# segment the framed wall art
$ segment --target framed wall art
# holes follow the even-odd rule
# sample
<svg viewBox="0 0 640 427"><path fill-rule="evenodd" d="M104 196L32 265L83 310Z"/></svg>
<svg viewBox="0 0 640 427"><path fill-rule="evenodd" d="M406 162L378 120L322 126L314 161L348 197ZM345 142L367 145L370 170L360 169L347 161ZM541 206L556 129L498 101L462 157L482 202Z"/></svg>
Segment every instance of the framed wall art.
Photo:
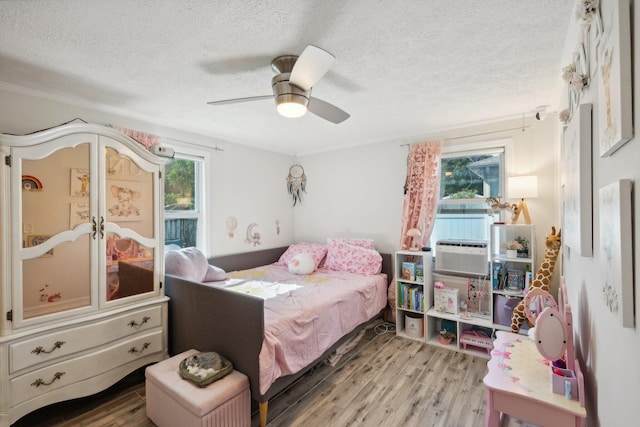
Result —
<svg viewBox="0 0 640 427"><path fill-rule="evenodd" d="M602 288L602 296L608 309L621 323L625 327L634 327L634 301L632 233L631 180L623 179L599 189L600 233L600 245L599 252L602 276L600 281Z"/></svg>
<svg viewBox="0 0 640 427"><path fill-rule="evenodd" d="M89 186L90 182L88 169L83 169L74 168L71 169L70 186L70 194L73 196L79 196L83 197L89 195L90 188Z"/></svg>
<svg viewBox="0 0 640 427"><path fill-rule="evenodd" d="M601 157L609 156L617 150L633 137L632 108L630 25L629 4L628 0L614 0L609 8L603 9L604 30L598 41L598 54L597 75L599 100L598 104L599 152Z"/></svg>
<svg viewBox="0 0 640 427"><path fill-rule="evenodd" d="M592 157L591 112L592 108L591 104L580 104L569 124L564 130L562 145L562 159L563 211L563 241L565 245L577 251L582 256L592 256L592 212L591 161Z"/></svg>
<svg viewBox="0 0 640 427"><path fill-rule="evenodd" d="M74 229L77 225L89 222L90 214L90 203L70 203L70 229Z"/></svg>
<svg viewBox="0 0 640 427"><path fill-rule="evenodd" d="M130 181L125 181L107 180L107 221L142 221L142 216L139 198L142 196L142 183Z"/></svg>

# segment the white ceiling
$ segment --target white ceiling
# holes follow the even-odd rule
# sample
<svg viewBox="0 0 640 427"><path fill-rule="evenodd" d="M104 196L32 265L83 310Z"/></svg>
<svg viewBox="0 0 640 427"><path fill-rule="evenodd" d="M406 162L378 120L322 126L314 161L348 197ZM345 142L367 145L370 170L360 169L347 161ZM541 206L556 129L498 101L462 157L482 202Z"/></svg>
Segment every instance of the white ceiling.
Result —
<svg viewBox="0 0 640 427"><path fill-rule="evenodd" d="M530 114L541 104L556 108L561 90L560 70L567 58L562 57L568 27L572 21L575 0L438 0L309 0L187 0L4 0L0 2L0 81L62 100L216 138L291 154L299 154L372 142L426 135L448 128ZM273 99L220 106L208 106L207 101L271 94L271 59L281 54L299 54L310 43L331 52L337 58L331 69L313 89L313 95L346 110L352 117L338 126L310 114L296 120L278 116Z"/></svg>

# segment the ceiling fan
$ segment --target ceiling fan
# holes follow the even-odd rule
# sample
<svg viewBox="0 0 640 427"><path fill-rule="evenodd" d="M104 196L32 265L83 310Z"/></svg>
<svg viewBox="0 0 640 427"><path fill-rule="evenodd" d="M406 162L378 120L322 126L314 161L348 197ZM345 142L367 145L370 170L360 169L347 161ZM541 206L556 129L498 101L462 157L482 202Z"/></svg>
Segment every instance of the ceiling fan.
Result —
<svg viewBox="0 0 640 427"><path fill-rule="evenodd" d="M275 99L277 111L283 116L293 118L302 116L308 111L324 119L336 124L340 123L350 117L348 113L337 107L325 101L311 96L312 87L324 76L335 60L334 56L328 52L312 45L308 45L300 56L292 55L285 55L277 57L271 61L272 70L276 73L272 80L272 86L273 94L208 102L209 105L220 105L261 100L271 98Z"/></svg>

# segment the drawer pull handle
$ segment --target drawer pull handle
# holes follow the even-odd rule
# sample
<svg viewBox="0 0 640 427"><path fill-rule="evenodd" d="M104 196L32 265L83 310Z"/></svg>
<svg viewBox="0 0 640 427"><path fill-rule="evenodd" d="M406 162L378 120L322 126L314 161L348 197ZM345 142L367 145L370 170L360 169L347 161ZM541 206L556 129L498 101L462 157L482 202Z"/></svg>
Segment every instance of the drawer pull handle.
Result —
<svg viewBox="0 0 640 427"><path fill-rule="evenodd" d="M67 372L56 372L51 380L52 381L46 382L40 378L36 379L31 385L31 386L38 387L42 385L43 385L47 386L52 384L57 380L61 378Z"/></svg>
<svg viewBox="0 0 640 427"><path fill-rule="evenodd" d="M39 354L44 353L48 354L51 353L57 349L62 347L63 344L65 344L65 341L56 341L53 346L50 350L46 350L41 346L39 346L32 350L31 353Z"/></svg>
<svg viewBox="0 0 640 427"><path fill-rule="evenodd" d="M97 230L97 225L95 217L92 217L92 237L95 241Z"/></svg>
<svg viewBox="0 0 640 427"><path fill-rule="evenodd" d="M100 231L100 237L103 238L104 238L104 231L105 227L104 222L105 221L103 216L101 216L100 219L100 225L99 223Z"/></svg>
<svg viewBox="0 0 640 427"><path fill-rule="evenodd" d="M139 328L150 320L151 318L147 316L144 316L141 323L139 324L134 320L130 321L127 325L133 328Z"/></svg>
<svg viewBox="0 0 640 427"><path fill-rule="evenodd" d="M140 353L141 353L150 346L151 343L149 342L145 342L142 347L141 350L137 350L137 348L136 347L132 347L128 352L133 354Z"/></svg>

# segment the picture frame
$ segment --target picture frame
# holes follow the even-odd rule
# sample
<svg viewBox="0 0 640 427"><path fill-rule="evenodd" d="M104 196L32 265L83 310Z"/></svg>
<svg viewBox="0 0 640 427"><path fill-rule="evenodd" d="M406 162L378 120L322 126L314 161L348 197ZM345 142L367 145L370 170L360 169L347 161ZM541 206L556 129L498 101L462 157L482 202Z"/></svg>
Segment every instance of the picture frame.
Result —
<svg viewBox="0 0 640 427"><path fill-rule="evenodd" d="M142 221L143 217L142 208L139 203L142 196L142 190L143 184L139 182L131 181L107 180L106 205L107 209L106 214L107 221L112 222Z"/></svg>
<svg viewBox="0 0 640 427"><path fill-rule="evenodd" d="M89 222L90 214L90 203L86 202L81 202L79 203L70 203L70 223L69 225L70 229L74 229L77 225Z"/></svg>
<svg viewBox="0 0 640 427"><path fill-rule="evenodd" d="M569 124L564 130L562 144L562 161L563 211L563 244L578 251L581 256L589 257L593 254L592 233L592 202L591 173L592 145L591 122L592 104L581 104Z"/></svg>
<svg viewBox="0 0 640 427"><path fill-rule="evenodd" d="M26 235L26 241L27 247L33 247L41 244L48 240L52 236L48 235L36 234ZM39 257L50 257L54 255L53 248Z"/></svg>
<svg viewBox="0 0 640 427"><path fill-rule="evenodd" d="M603 187L599 190L600 234L600 245L599 252L601 267L602 296L608 309L621 323L623 327L634 328L634 297L633 264L632 221L632 204L631 200L632 184L631 179L622 179L618 181Z"/></svg>
<svg viewBox="0 0 640 427"><path fill-rule="evenodd" d="M633 137L632 94L630 19L629 4L628 0L614 0L607 10L609 15L603 17L604 23L604 30L598 41L597 66L598 96L598 136L600 157L606 157L611 155Z"/></svg>
<svg viewBox="0 0 640 427"><path fill-rule="evenodd" d="M70 175L70 192L71 196L85 197L89 196L90 188L90 173L89 169L76 168L72 168Z"/></svg>

